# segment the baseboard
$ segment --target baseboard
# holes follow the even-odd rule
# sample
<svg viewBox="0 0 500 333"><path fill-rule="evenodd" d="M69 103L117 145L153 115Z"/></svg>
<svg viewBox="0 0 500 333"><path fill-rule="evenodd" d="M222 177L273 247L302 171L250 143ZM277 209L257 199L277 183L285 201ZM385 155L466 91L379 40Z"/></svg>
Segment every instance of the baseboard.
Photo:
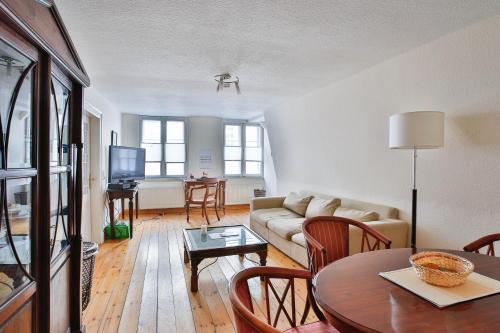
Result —
<svg viewBox="0 0 500 333"><path fill-rule="evenodd" d="M144 209L140 209L139 212L141 214L164 214L168 213L173 214L182 214L186 213L184 207L177 207L175 208L158 208ZM249 210L250 206L249 204L236 204L232 205L226 205L225 207L226 211L239 210ZM125 216L127 219L128 215L128 209L125 209ZM200 208L191 208L191 209L196 211L197 209L199 210ZM121 217L121 213L120 211L120 215ZM211 209L210 206L209 209Z"/></svg>

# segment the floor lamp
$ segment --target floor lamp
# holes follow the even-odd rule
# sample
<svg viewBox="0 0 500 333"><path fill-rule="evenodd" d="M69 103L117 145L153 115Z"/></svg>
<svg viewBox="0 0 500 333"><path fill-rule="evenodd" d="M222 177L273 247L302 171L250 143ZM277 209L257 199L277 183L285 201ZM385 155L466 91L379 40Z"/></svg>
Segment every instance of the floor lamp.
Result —
<svg viewBox="0 0 500 333"><path fill-rule="evenodd" d="M444 143L444 113L435 111L417 111L392 115L390 119L389 144L391 149L413 149L413 179L412 202L412 212L411 247L416 248L417 206L416 169L417 149L431 149L443 147Z"/></svg>

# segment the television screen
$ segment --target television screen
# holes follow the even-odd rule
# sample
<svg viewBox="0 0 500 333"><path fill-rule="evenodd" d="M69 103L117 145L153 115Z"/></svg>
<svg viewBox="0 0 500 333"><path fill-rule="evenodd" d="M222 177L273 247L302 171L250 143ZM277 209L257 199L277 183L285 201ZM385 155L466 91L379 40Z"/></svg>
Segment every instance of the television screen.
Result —
<svg viewBox="0 0 500 333"><path fill-rule="evenodd" d="M136 180L145 178L145 149L141 148L126 147L120 146L109 146L109 182L114 183L127 180Z"/></svg>

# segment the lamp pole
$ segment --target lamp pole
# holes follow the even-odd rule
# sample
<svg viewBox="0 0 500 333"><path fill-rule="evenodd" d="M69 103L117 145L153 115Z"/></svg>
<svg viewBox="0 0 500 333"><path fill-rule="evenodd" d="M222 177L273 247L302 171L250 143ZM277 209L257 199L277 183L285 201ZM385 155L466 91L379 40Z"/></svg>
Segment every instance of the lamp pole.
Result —
<svg viewBox="0 0 500 333"><path fill-rule="evenodd" d="M417 193L416 182L417 150L415 146L413 149L413 178L412 201L412 217L411 240L411 248L416 248L416 235L417 213Z"/></svg>

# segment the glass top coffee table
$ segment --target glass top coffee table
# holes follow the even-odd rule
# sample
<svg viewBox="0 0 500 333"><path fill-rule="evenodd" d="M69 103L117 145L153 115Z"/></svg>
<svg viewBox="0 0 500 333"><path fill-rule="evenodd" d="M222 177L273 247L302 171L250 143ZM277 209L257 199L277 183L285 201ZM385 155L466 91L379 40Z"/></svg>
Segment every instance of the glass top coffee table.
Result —
<svg viewBox="0 0 500 333"><path fill-rule="evenodd" d="M198 266L203 259L210 258L215 258L225 256L238 255L242 256L247 253L257 253L260 258L260 265L265 267L267 255L267 241L262 238L250 229L243 225L231 225L233 226L208 227L208 235L202 235L200 228L193 228L183 229L184 251L184 263L191 261L191 291L195 293L198 289Z"/></svg>

